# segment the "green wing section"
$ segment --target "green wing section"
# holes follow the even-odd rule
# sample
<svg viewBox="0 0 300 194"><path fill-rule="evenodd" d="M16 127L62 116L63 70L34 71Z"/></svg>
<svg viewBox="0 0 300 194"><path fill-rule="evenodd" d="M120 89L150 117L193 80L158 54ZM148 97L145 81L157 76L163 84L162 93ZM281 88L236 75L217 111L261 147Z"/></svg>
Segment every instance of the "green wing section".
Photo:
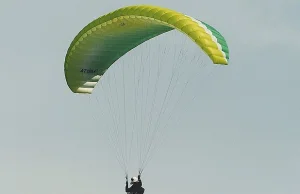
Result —
<svg viewBox="0 0 300 194"><path fill-rule="evenodd" d="M72 42L67 52L65 59L65 75L68 86L75 93L91 93L99 80L110 66L117 60L129 51L146 41L161 34L175 29L180 31L188 36L192 40L209 56L213 63L227 65L229 58L229 53L227 44L223 36L216 30L212 27L191 17L169 9L156 6L146 5L139 5L135 6L130 6L122 8L101 17L95 20L82 29Z"/></svg>

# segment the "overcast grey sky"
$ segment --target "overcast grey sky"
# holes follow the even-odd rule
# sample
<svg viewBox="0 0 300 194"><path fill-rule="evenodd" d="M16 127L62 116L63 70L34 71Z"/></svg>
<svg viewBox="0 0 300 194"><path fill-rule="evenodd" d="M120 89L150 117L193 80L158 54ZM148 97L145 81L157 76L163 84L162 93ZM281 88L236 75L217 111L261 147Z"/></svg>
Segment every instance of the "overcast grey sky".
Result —
<svg viewBox="0 0 300 194"><path fill-rule="evenodd" d="M1 94L0 163L0 193L11 194L73 194L124 193L124 179L122 171L108 147L104 137L99 132L103 127L92 122L90 115L96 108L88 103L87 97L73 94L66 85L63 68L65 54L75 35L88 23L98 17L122 6L145 3L171 8L207 22L218 29L225 37L228 42L230 50L230 66L218 70L199 91L194 93L200 102L190 103L179 122L169 126L172 133L167 134L168 140L155 156L143 174L146 193L162 193L249 194L300 194L299 182L300 178L300 132L299 77L300 24L300 2L295 0L259 1L250 0L204 1L189 0L181 1L159 0L145 1L139 0L109 1L94 0L86 1L72 0L33 1L3 0L0 7L1 35L0 56L2 90Z"/></svg>

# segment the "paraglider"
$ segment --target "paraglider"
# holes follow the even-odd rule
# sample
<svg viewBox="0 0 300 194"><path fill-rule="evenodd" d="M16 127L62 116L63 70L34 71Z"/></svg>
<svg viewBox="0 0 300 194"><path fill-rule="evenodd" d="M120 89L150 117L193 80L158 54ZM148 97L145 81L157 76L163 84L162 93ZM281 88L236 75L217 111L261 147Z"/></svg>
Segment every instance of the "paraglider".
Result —
<svg viewBox="0 0 300 194"><path fill-rule="evenodd" d="M131 183L129 184L133 185L129 188L128 187L128 178L126 175L126 183L125 192L132 194L143 194L145 190L142 186L141 175L140 173L138 176L139 177L132 177L131 179Z"/></svg>
<svg viewBox="0 0 300 194"><path fill-rule="evenodd" d="M64 69L66 82L72 92L84 94L92 94L94 89L99 81L105 74L106 71L120 58L136 47L138 47L145 42L169 31L176 30L182 33L192 40L199 48L201 48L214 64L227 65L229 61L229 50L225 39L216 29L204 22L170 9L157 6L147 5L136 5L121 8L100 17L91 22L80 31L71 43L68 50L65 58ZM135 194L143 194L144 190L140 176L132 178L132 186L128 189L128 181L126 178L126 186L125 191ZM153 142L151 141L142 141L140 142L150 144L140 148L148 149L148 147ZM147 160L149 155L145 154L143 160ZM124 146L125 152L127 154L126 146ZM150 133L149 139L153 137ZM127 170L125 172L127 178ZM142 169L144 167L138 166Z"/></svg>

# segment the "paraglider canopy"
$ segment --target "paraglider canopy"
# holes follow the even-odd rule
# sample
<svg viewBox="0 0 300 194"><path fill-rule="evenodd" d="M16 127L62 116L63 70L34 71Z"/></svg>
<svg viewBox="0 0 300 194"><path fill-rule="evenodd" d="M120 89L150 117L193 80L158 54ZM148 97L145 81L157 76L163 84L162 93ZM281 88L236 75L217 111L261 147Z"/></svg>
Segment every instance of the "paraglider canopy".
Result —
<svg viewBox="0 0 300 194"><path fill-rule="evenodd" d="M65 75L68 86L75 93L91 93L99 80L111 65L130 50L146 41L163 33L176 29L188 36L192 40L209 56L213 63L227 65L229 58L229 53L227 44L223 36L215 29L211 26L205 23L186 15L170 9L149 5L135 5L121 8L105 15L95 20L82 29L72 42L67 52L65 59Z"/></svg>

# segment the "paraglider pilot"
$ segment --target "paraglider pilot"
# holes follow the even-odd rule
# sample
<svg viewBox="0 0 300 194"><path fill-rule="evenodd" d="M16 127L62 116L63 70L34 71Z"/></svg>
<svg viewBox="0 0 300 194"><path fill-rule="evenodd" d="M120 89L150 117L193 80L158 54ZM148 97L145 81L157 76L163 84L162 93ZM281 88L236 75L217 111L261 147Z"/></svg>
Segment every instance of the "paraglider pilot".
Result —
<svg viewBox="0 0 300 194"><path fill-rule="evenodd" d="M141 174L139 173L138 177L132 177L131 179L131 183L129 184L133 185L129 188L128 187L128 178L126 175L126 183L125 192L132 194L143 194L144 192L144 188L142 186L142 182L140 176L141 178Z"/></svg>

